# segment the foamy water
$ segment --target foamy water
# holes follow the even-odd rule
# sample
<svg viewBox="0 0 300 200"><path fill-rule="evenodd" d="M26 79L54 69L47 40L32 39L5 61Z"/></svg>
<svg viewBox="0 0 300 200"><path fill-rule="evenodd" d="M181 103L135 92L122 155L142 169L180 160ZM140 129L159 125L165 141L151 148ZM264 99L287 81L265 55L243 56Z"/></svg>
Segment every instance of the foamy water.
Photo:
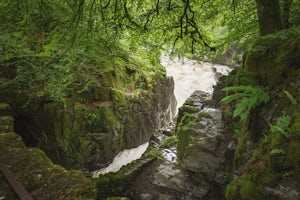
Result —
<svg viewBox="0 0 300 200"><path fill-rule="evenodd" d="M194 61L187 59L179 59L171 60L166 57L161 57L161 64L166 68L167 76L172 76L175 82L174 93L177 100L177 109L183 105L187 98L191 96L194 91L199 90L207 92L212 94L213 90L213 86L217 83L217 78L216 73L219 73L223 75L227 75L230 70L227 66L218 65L210 63L204 62L206 63L199 64ZM117 172L122 166L126 165L135 160L140 158L147 148L150 143L145 143L133 149L126 149L122 151L116 156L111 164L107 167L93 172L92 176L95 178L99 176L99 174L104 174L110 172ZM169 158L173 159L174 155Z"/></svg>
<svg viewBox="0 0 300 200"><path fill-rule="evenodd" d="M166 57L161 57L161 64L166 68L167 76L173 76L175 84L174 91L175 96L177 100L177 109L183 105L187 98L191 96L194 91L199 90L212 94L213 90L213 86L217 83L217 73L224 75L228 75L230 68L226 66L214 64L206 62L200 64L186 58L182 59L178 59L172 60Z"/></svg>
<svg viewBox="0 0 300 200"><path fill-rule="evenodd" d="M97 178L100 174L105 174L111 172L115 172L119 171L121 167L130 163L135 160L139 159L146 150L149 145L149 143L147 142L135 148L131 149L126 149L118 153L118 155L116 156L111 164L105 168L103 168L99 170L93 172L92 175L93 178Z"/></svg>

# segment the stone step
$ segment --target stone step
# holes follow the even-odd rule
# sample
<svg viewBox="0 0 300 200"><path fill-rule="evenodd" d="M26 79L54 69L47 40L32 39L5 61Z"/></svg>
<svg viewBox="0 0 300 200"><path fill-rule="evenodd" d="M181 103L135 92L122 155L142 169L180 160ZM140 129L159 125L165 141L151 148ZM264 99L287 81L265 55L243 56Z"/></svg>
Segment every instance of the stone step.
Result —
<svg viewBox="0 0 300 200"><path fill-rule="evenodd" d="M2 133L13 132L14 130L14 118L11 116L0 116L0 134Z"/></svg>
<svg viewBox="0 0 300 200"><path fill-rule="evenodd" d="M0 103L0 116L3 116L12 115L12 110L9 104L4 103Z"/></svg>

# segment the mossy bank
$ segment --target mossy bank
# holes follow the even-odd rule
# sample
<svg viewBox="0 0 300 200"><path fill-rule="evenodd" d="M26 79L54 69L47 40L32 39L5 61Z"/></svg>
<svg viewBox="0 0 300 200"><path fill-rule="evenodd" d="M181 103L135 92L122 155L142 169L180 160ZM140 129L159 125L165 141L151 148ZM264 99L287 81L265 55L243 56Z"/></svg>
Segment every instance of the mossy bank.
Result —
<svg viewBox="0 0 300 200"><path fill-rule="evenodd" d="M300 100L300 58L299 53L300 46L299 29L286 30L259 39L247 56L245 68L255 73L249 82L255 82L253 77L256 77L256 84L264 85L270 97L270 101L264 105L260 105L251 111L249 117L241 123L240 133L237 137L237 146L233 163L233 179L226 189L226 199L286 199L291 200L300 198L300 192L299 188L300 182L300 114L300 108L299 104ZM244 78L248 76L245 74Z"/></svg>

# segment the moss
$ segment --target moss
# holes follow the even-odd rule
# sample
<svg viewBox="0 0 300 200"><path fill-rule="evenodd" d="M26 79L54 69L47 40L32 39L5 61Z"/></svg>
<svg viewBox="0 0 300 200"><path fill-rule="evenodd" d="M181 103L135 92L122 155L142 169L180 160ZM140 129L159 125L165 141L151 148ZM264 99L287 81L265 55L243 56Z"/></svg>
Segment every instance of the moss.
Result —
<svg viewBox="0 0 300 200"><path fill-rule="evenodd" d="M177 137L176 136L176 135L169 137L163 141L159 147L160 148L168 148L176 145L178 141Z"/></svg>
<svg viewBox="0 0 300 200"><path fill-rule="evenodd" d="M198 112L199 110L193 106L190 106L186 104L183 105L183 106L179 108L177 122L179 122L185 114L192 114ZM187 101L189 101L188 99Z"/></svg>
<svg viewBox="0 0 300 200"><path fill-rule="evenodd" d="M4 103L0 103L0 116L3 116L12 115L12 110L9 104Z"/></svg>
<svg viewBox="0 0 300 200"><path fill-rule="evenodd" d="M129 99L127 94L119 90L113 89L112 92L112 101L114 105L114 108L118 111L120 115L125 115L125 113L127 113L129 109Z"/></svg>
<svg viewBox="0 0 300 200"><path fill-rule="evenodd" d="M285 81L286 78L289 71L295 67L300 64L300 47L299 28L295 28L297 29L292 29L280 31L274 34L263 37L256 41L251 50L248 52L247 57L245 64L246 68L257 75L260 79L263 84L267 84L272 87Z"/></svg>
<svg viewBox="0 0 300 200"><path fill-rule="evenodd" d="M143 156L143 157L148 158L160 159L162 160L164 159L162 154L160 150L155 148L154 149L148 150L147 151Z"/></svg>
<svg viewBox="0 0 300 200"><path fill-rule="evenodd" d="M237 145L234 157L234 167L236 168L238 168L246 163L248 160L244 160L247 159L244 154L245 154L248 148L249 142L251 142L250 137L250 132L243 132L245 133L241 133L238 139L238 145Z"/></svg>
<svg viewBox="0 0 300 200"><path fill-rule="evenodd" d="M127 165L122 167L118 172L111 172L103 175L99 175L99 177L95 179L96 184L99 189L99 191L97 199L105 199L109 197L116 196L122 196L126 193L135 177L140 171L144 166L152 162L155 159L149 158L150 157L145 155L141 159L134 161L131 163Z"/></svg>
<svg viewBox="0 0 300 200"><path fill-rule="evenodd" d="M241 177L237 180L232 181L229 185L227 185L225 196L226 196L226 199L231 200L253 200L253 199L257 200L261 200L270 199L264 195L262 191L261 185L254 182L251 178L252 177L244 176L242 177Z"/></svg>
<svg viewBox="0 0 300 200"><path fill-rule="evenodd" d="M24 146L20 137L14 133L0 134L0 160L2 164L6 164L12 172L28 191L34 193L37 200L41 199L45 200L60 199L95 199L97 191L94 183L83 175L83 173L74 170L68 171L61 167L52 163L40 149L36 148L28 148Z"/></svg>
<svg viewBox="0 0 300 200"><path fill-rule="evenodd" d="M205 112L201 112L198 114L198 118L199 120L203 118L211 118L213 117L209 114Z"/></svg>
<svg viewBox="0 0 300 200"><path fill-rule="evenodd" d="M111 88L107 87L97 86L92 86L91 90L92 94L94 100L99 101L110 101L111 99Z"/></svg>
<svg viewBox="0 0 300 200"><path fill-rule="evenodd" d="M186 149L192 139L191 137L194 131L193 128L198 119L198 117L190 114L185 113L179 123L177 121L176 128L176 135L178 139L177 148L177 157L181 160L183 159L186 153Z"/></svg>

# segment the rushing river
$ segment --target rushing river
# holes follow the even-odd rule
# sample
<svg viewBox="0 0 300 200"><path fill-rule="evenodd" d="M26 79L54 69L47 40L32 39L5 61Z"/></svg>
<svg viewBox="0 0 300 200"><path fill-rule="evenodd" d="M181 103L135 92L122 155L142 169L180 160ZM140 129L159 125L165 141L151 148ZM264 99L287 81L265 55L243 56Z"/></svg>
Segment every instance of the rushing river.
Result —
<svg viewBox="0 0 300 200"><path fill-rule="evenodd" d="M175 82L174 93L177 100L177 109L182 106L185 101L194 91L199 90L207 92L212 94L213 90L213 86L217 84L217 78L218 74L227 75L230 70L227 66L218 65L206 62L200 64L194 61L185 58L183 59L177 59L171 60L166 57L161 57L161 64L166 68L167 76L172 76ZM93 177L96 177L100 174L104 174L110 172L115 172L119 170L122 166L127 164L141 157L148 147L149 143L145 143L133 149L126 149L122 151L116 156L111 164L107 167L93 172Z"/></svg>

